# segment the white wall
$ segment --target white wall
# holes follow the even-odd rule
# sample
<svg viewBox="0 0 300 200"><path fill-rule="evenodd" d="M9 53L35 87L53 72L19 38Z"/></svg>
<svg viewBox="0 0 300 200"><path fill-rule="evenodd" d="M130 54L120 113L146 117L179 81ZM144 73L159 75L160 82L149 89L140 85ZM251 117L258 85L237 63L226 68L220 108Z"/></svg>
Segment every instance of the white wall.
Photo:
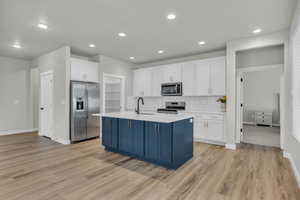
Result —
<svg viewBox="0 0 300 200"><path fill-rule="evenodd" d="M237 52L236 57L236 63L238 68L241 68L255 66L269 65L282 64L284 63L284 49L283 45L275 45L277 46L272 46L259 48L242 51Z"/></svg>
<svg viewBox="0 0 300 200"><path fill-rule="evenodd" d="M164 65L168 64L177 63L188 61L204 59L219 57L227 55L225 50L218 50L220 51L215 51L199 54L191 56L187 56L176 58L164 60L153 62L146 63L137 65L135 68L153 67L154 66Z"/></svg>
<svg viewBox="0 0 300 200"><path fill-rule="evenodd" d="M5 57L0 57L0 92L1 96L0 101L0 135L5 134L16 133L25 131L35 129L37 128L37 124L34 110L36 106L35 94L36 90L36 74L34 74L34 69L31 68L31 62L24 60Z"/></svg>
<svg viewBox="0 0 300 200"><path fill-rule="evenodd" d="M53 86L53 125L54 123L53 131L54 137L53 139L58 141L62 143L70 143L69 132L69 99L70 77L70 47L64 47L59 49L39 57L33 61L33 66L38 67L39 73L49 71L53 71L54 75Z"/></svg>
<svg viewBox="0 0 300 200"><path fill-rule="evenodd" d="M294 121L292 113L293 113L293 98L292 91L293 87L292 82L292 74L293 64L292 60L293 56L292 45L291 46L290 44L288 49L289 53L286 57L288 65L287 66L286 71L287 75L286 82L286 103L285 101L286 107L286 115L285 113L286 119L286 126L285 151L290 155L292 159L294 164L294 168L297 170L298 176L298 182L300 185L300 158L299 154L300 150L300 144L295 138L293 135L293 121ZM293 20L292 25L290 31L290 42L292 42L293 36L295 32L296 28L300 27L300 5L299 1L298 1ZM296 119L296 120L300 120L300 119Z"/></svg>
<svg viewBox="0 0 300 200"><path fill-rule="evenodd" d="M244 122L254 122L254 111L267 111L273 113L273 124L279 124L279 106L278 108L279 100L278 95L280 92L280 77L282 72L282 68L277 68L264 71L257 71L249 72L245 73L244 80L244 116L243 118Z"/></svg>

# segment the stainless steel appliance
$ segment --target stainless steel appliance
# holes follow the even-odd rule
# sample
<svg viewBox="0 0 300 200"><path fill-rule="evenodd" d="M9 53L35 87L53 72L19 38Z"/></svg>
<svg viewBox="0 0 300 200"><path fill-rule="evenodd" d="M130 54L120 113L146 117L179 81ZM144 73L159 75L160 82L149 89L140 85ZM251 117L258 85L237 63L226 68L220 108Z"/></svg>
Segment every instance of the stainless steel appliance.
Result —
<svg viewBox="0 0 300 200"><path fill-rule="evenodd" d="M173 114L177 114L179 110L185 110L185 102L167 102L165 103L166 107L167 108L159 108L158 107L157 112L162 113Z"/></svg>
<svg viewBox="0 0 300 200"><path fill-rule="evenodd" d="M163 83L161 86L161 95L164 96L182 96L182 82L175 82L173 83Z"/></svg>
<svg viewBox="0 0 300 200"><path fill-rule="evenodd" d="M76 81L71 81L71 95L70 102L71 100L70 107L71 107L70 111L70 136L71 142L74 142L96 137L98 137L100 133L99 127L100 125L99 118L91 115L100 112L99 101L100 95L99 84L95 83L82 82Z"/></svg>

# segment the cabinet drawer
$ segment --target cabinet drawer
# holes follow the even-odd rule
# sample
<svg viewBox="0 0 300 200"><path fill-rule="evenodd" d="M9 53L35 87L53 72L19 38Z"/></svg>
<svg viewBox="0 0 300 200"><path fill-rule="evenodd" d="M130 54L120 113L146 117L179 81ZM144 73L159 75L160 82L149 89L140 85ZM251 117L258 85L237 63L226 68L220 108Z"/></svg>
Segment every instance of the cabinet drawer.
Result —
<svg viewBox="0 0 300 200"><path fill-rule="evenodd" d="M256 122L258 124L271 124L272 120L270 119L265 119L261 118L263 119L257 119Z"/></svg>

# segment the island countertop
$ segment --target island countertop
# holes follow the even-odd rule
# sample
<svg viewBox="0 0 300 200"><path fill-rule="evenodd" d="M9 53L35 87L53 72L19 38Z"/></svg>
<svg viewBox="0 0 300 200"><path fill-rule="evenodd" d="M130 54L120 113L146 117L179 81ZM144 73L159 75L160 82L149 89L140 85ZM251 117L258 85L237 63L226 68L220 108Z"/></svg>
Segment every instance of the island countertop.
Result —
<svg viewBox="0 0 300 200"><path fill-rule="evenodd" d="M154 113L147 112L147 113L136 114L135 112L118 112L116 113L109 113L93 114L93 116L105 117L118 118L136 120L146 121L157 122L166 123L170 123L186 119L193 118L193 116L194 115L181 113L177 114L172 114L156 113L152 112Z"/></svg>

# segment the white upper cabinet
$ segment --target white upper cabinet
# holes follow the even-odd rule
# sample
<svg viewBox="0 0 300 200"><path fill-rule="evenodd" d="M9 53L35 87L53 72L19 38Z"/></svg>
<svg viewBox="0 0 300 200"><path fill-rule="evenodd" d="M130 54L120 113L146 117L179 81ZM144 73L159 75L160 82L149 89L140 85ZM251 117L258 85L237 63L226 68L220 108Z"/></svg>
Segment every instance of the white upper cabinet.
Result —
<svg viewBox="0 0 300 200"><path fill-rule="evenodd" d="M195 72L195 76L196 76L194 84L195 86L195 96L208 96L210 91L210 66L209 62L205 61L199 61L197 62L196 63Z"/></svg>
<svg viewBox="0 0 300 200"><path fill-rule="evenodd" d="M143 70L136 70L134 71L133 86L133 92L134 96L144 96L144 78L145 74Z"/></svg>
<svg viewBox="0 0 300 200"><path fill-rule="evenodd" d="M183 91L183 95L186 96L195 96L196 88L195 84L196 78L195 70L196 70L195 66L196 66L195 62L186 62L188 63L183 63L182 68L182 75Z"/></svg>
<svg viewBox="0 0 300 200"><path fill-rule="evenodd" d="M144 74L142 75L143 79L142 82L143 80L143 86L144 86L143 90L144 90L143 94L145 94L142 96L153 96L152 91L152 78L151 73L152 75L152 69L150 68L148 68L144 70L143 71Z"/></svg>
<svg viewBox="0 0 300 200"><path fill-rule="evenodd" d="M99 82L99 74L98 67L99 67L98 63L80 59L76 58L71 58L71 80L83 81L88 82Z"/></svg>
<svg viewBox="0 0 300 200"><path fill-rule="evenodd" d="M152 86L151 88L152 96L161 96L161 85L163 81L163 68L159 67L153 67L155 68L151 68L151 74L148 74L148 76L151 76L151 86Z"/></svg>
<svg viewBox="0 0 300 200"><path fill-rule="evenodd" d="M134 96L153 96L152 93L152 81L151 70L153 69L148 68L147 69L143 69L135 70L133 74L134 74L133 83L133 92Z"/></svg>
<svg viewBox="0 0 300 200"><path fill-rule="evenodd" d="M210 76L210 89L211 95L225 95L226 92L225 91L226 87L225 86L226 82L225 77L226 77L225 72L226 74L226 68L225 57L221 57L211 61Z"/></svg>
<svg viewBox="0 0 300 200"><path fill-rule="evenodd" d="M134 71L134 96L161 96L161 83L179 82L183 82L183 96L218 96L225 95L225 71L226 73L225 57L219 57L217 58L207 59L188 62L167 65L149 68L139 69Z"/></svg>
<svg viewBox="0 0 300 200"><path fill-rule="evenodd" d="M163 72L163 83L180 82L182 81L182 67L181 63L179 64L173 64L162 66Z"/></svg>

